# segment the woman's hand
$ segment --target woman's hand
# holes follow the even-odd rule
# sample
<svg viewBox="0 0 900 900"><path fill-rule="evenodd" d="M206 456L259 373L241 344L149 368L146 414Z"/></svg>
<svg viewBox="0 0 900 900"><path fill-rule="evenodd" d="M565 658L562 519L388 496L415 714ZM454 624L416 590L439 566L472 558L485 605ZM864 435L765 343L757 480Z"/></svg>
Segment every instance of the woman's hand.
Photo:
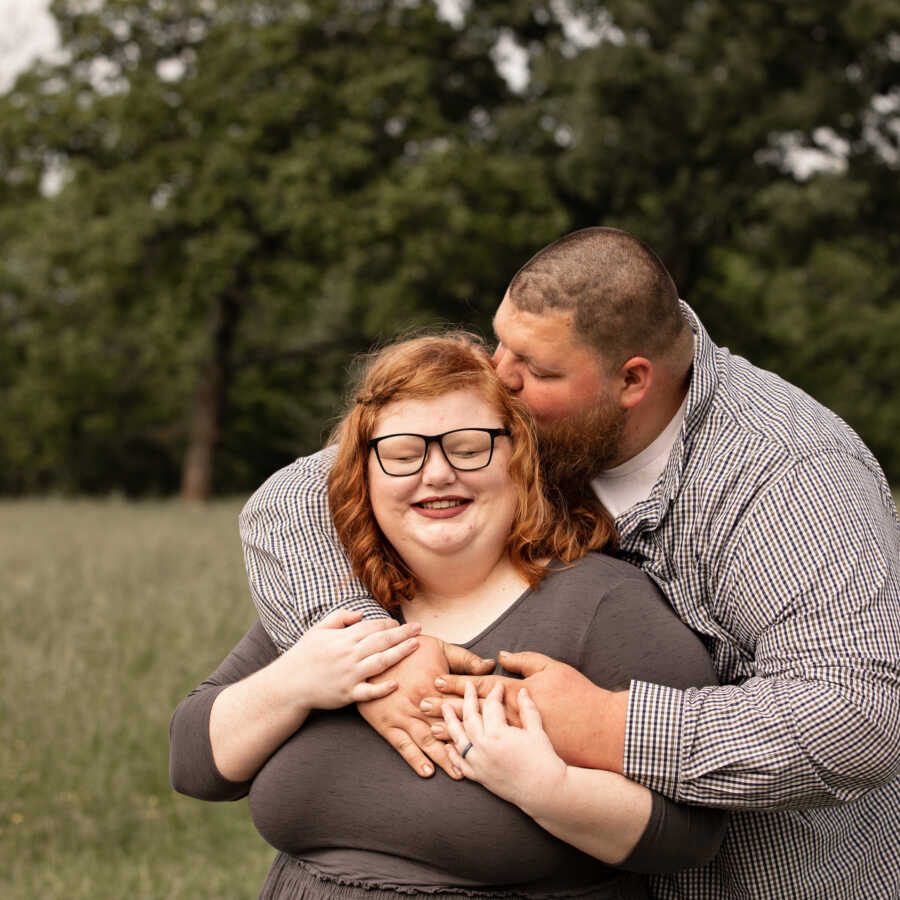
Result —
<svg viewBox="0 0 900 900"><path fill-rule="evenodd" d="M433 688L435 677L451 673L483 674L495 668L495 660L481 658L466 649L425 634L419 636L419 648L416 653L405 659L382 675L372 678L377 684L381 679L399 682L400 689L386 697L358 704L357 708L364 719L394 748L420 777L431 777L437 765L453 778L463 778L450 761L444 740L437 739L432 732L431 721L419 706L423 698Z"/></svg>
<svg viewBox="0 0 900 900"><path fill-rule="evenodd" d="M505 684L508 721L518 725L516 701L519 688L525 687L541 713L543 727L559 756L570 766L600 768L621 773L623 768L626 717L629 698L629 691L610 691L599 687L573 667L540 653L528 652L509 653L501 650L498 659L505 670L523 675L523 679L515 679L500 675L484 674L473 677L451 674L442 676L434 682L443 697L428 696L422 702L422 708L432 716L440 715L443 708L451 703L460 716L465 685L471 681L480 697L486 698L497 682ZM437 739L447 739L443 722L438 718L433 729Z"/></svg>
<svg viewBox="0 0 900 900"><path fill-rule="evenodd" d="M540 712L524 687L518 691L518 706L523 728L508 725L503 701L505 687L498 681L484 700L480 713L477 693L472 683L465 686L462 724L450 704L444 704L444 718L452 743L447 750L453 763L466 778L477 781L495 794L532 814L543 805L544 799L559 791L566 777L567 766L556 753L542 726Z"/></svg>
<svg viewBox="0 0 900 900"><path fill-rule="evenodd" d="M226 779L236 782L249 780L276 749L303 724L311 710L339 708L353 702L384 697L398 686L392 679L375 685L365 680L378 675L413 652L418 646L419 625L397 625L388 619L362 621L362 613L336 609L304 634L300 641L268 665L226 688L217 695L210 712L209 735L215 765Z"/></svg>
<svg viewBox="0 0 900 900"><path fill-rule="evenodd" d="M444 704L443 712L447 730L453 742L447 753L466 778L475 780L500 797L516 805L539 825L565 842L609 864L617 865L627 859L638 842L649 821L652 803L650 791L612 772L569 766L558 756L542 726L541 715L525 687L518 690L518 708L523 728L507 724L503 702L504 684L497 682L483 701L480 715L476 687L470 682L465 685L462 724L450 703Z"/></svg>
<svg viewBox="0 0 900 900"><path fill-rule="evenodd" d="M337 609L322 619L276 662L297 686L297 701L307 709L335 709L352 703L368 701L385 696L398 688L395 680L369 684L367 679L379 675L413 652L418 646L417 635L422 628L417 624L398 625L387 619L362 620L362 612Z"/></svg>

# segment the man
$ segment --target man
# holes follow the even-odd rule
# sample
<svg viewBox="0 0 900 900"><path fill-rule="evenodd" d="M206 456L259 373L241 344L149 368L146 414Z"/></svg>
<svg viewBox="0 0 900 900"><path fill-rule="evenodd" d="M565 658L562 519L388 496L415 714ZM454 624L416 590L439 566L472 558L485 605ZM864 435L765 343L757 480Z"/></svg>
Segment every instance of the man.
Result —
<svg viewBox="0 0 900 900"><path fill-rule="evenodd" d="M890 492L875 459L848 426L793 386L714 345L652 251L628 234L601 228L572 233L541 251L514 277L495 317L498 374L536 414L551 477L588 480L616 519L623 554L653 577L683 621L703 636L723 685L683 691L637 682L614 694L593 686L571 669L537 654L519 653L500 657L505 669L524 675L557 751L570 763L614 770L679 801L735 809L721 854L706 867L653 879L659 897L899 897L900 889L900 529ZM318 454L277 474L252 498L241 519L248 571L263 622L283 648L332 605L367 604L363 589L351 580L334 547L323 494L328 454ZM425 750L439 765L445 762L412 709L425 690L419 686L362 711L421 773ZM438 685L446 694L461 693L463 677L443 673ZM497 676L480 675L476 682L483 696ZM428 673L447 668L437 648ZM423 664L416 653L404 662L404 671ZM426 697L424 702L436 714L441 700Z"/></svg>

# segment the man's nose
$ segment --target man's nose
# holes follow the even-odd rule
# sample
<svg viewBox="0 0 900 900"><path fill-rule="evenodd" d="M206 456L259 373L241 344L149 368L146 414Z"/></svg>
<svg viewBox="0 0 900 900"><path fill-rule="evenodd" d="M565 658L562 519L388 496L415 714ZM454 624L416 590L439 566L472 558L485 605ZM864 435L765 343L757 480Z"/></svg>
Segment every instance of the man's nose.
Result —
<svg viewBox="0 0 900 900"><path fill-rule="evenodd" d="M519 375L509 354L501 343L498 345L492 358L492 362L500 380L512 391L516 392L521 390L523 386L521 375Z"/></svg>

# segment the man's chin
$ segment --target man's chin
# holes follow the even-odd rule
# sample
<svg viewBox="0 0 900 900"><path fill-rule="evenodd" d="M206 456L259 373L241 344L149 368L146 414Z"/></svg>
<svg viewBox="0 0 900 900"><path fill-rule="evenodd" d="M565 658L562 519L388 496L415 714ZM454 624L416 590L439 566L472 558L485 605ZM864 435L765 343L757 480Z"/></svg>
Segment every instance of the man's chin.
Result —
<svg viewBox="0 0 900 900"><path fill-rule="evenodd" d="M541 425L538 429L538 441L541 463L545 478L553 485L576 485L587 486L590 481L606 469L611 467L618 456L624 427L624 417L620 411L595 410L577 420L562 420Z"/></svg>

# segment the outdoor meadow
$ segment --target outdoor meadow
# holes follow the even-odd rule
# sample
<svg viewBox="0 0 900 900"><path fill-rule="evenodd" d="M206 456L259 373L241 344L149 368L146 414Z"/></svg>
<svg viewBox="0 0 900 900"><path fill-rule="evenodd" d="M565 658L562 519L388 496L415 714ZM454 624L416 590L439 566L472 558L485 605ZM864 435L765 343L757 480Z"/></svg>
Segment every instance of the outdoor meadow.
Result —
<svg viewBox="0 0 900 900"><path fill-rule="evenodd" d="M245 801L215 805L176 795L168 784L168 719L181 696L211 672L253 619L235 526L240 500L219 501L201 506L170 501L72 500L0 501L0 563L5 579L0 604L3 675L0 696L0 896L7 900L106 900L255 898L274 852L253 830Z"/></svg>
<svg viewBox="0 0 900 900"><path fill-rule="evenodd" d="M871 447L893 485L900 485L900 11L897 0L766 0L742 5L716 0L319 0L297 3L232 0L57 0L0 2L0 681L0 896L1 900L137 898L254 898L274 853L255 833L244 802L213 805L174 795L168 783L168 721L177 702L212 670L253 620L236 524L241 504L271 472L319 446L341 408L352 357L413 328L458 324L490 337L492 317L514 272L540 248L570 231L600 225L627 230L653 246L714 341L787 378L845 418ZM9 66L40 11L56 52Z"/></svg>
<svg viewBox="0 0 900 900"><path fill-rule="evenodd" d="M179 699L213 669L253 619L237 533L238 500L199 506L163 501L130 503L117 500L29 500L0 502L0 563L5 579L0 596L2 679L0 694L0 896L7 900L101 900L105 898L255 898L274 851L255 833L245 803L209 804L174 794L168 783L168 720Z"/></svg>

